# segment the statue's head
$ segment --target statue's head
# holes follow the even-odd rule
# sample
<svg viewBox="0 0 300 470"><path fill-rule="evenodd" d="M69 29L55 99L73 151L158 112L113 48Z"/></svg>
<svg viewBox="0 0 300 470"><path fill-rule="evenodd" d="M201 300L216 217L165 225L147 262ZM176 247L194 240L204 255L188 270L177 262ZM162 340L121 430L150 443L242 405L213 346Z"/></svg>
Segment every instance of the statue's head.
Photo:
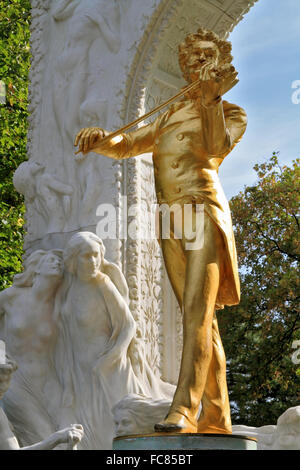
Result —
<svg viewBox="0 0 300 470"><path fill-rule="evenodd" d="M162 399L158 399L154 400L151 398L136 394L130 394L126 396L112 408L112 412L115 426L115 435L120 436L151 433L154 429L154 425L163 419L166 415L170 407L170 400Z"/></svg>
<svg viewBox="0 0 300 470"><path fill-rule="evenodd" d="M64 263L66 271L74 275L76 275L83 280L91 280L97 277L104 259L105 249L102 241L98 236L91 232L79 232L72 236L67 245L64 252Z"/></svg>
<svg viewBox="0 0 300 470"><path fill-rule="evenodd" d="M228 41L222 40L216 33L200 28L197 33L189 34L179 46L179 64L184 76L185 80L190 83L199 79L201 70L204 66L213 69L218 69L226 64L230 64L232 60L231 52L232 48L231 43Z"/></svg>
<svg viewBox="0 0 300 470"><path fill-rule="evenodd" d="M38 173L44 171L44 166L37 162L29 161L25 161L18 167L14 174L13 178L13 182L14 186L17 191L25 196L30 199L33 199L35 195L35 191L34 178Z"/></svg>
<svg viewBox="0 0 300 470"><path fill-rule="evenodd" d="M0 399L3 399L2 398L9 388L12 374L16 371L17 367L17 364L11 359L7 357L6 359L6 363L4 364L0 364Z"/></svg>
<svg viewBox="0 0 300 470"><path fill-rule="evenodd" d="M23 272L14 276L14 286L19 287L30 287L33 285L34 281L37 276L42 276L49 279L51 281L56 282L62 278L63 273L62 250L52 250L48 251L42 250L37 250L30 255L24 262L24 268Z"/></svg>

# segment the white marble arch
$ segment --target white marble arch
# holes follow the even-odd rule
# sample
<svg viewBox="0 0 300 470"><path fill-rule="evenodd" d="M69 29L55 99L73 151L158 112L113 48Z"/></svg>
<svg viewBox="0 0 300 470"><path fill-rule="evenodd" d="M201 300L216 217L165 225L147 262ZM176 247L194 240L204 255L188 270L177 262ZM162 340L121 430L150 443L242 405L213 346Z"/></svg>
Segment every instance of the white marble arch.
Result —
<svg viewBox="0 0 300 470"><path fill-rule="evenodd" d="M177 44L185 35L196 30L200 25L212 29L223 36L227 35L242 18L257 0L151 0L143 2L136 0L88 0L87 8L104 6L103 16L110 29L116 31L113 47L106 47L109 32L100 19L94 29L100 27L97 38L89 37L88 50L90 59L82 66L90 70L88 81L94 88L96 76L99 94L94 98L101 106L103 119L108 129L114 130L173 94L182 85L176 55ZM27 254L37 249L63 248L73 233L82 230L95 231L97 221L96 208L100 203L112 203L117 210L117 231L122 229L123 212L122 195L128 195L128 205L137 204L135 215L128 216L128 223L135 219L139 225L142 221L141 204L154 200L152 167L148 157L116 162L102 158L94 159L92 155L78 169L73 160L73 151L70 140L63 133L72 134L72 129L58 130L61 120L56 121L49 86L49 70L52 74L51 63L64 54L64 48L68 43L68 14L57 20L54 8L70 4L80 15L79 0L31 0L32 7L31 44L33 58L30 75L30 127L28 137L28 155L30 160L46 164L46 171L56 175L60 181L73 187L71 214L62 232L40 232L40 217L28 204L27 209L28 231L25 241L25 247ZM104 240L109 258L122 268L130 288L130 308L144 335L146 353L153 370L160 370L166 380L175 382L180 356L180 314L164 273L164 268L156 241L123 240ZM80 215L80 204L85 195L82 185L82 173L90 177L95 191L86 195L88 210ZM99 69L92 67L92 58L105 66L105 72L97 74ZM97 110L89 109L89 118L97 118ZM68 79L72 84L72 68L68 72ZM122 10L119 16L117 10L118 3ZM95 41L103 45L97 49ZM101 47L107 49L101 56ZM118 33L122 39L118 45Z"/></svg>

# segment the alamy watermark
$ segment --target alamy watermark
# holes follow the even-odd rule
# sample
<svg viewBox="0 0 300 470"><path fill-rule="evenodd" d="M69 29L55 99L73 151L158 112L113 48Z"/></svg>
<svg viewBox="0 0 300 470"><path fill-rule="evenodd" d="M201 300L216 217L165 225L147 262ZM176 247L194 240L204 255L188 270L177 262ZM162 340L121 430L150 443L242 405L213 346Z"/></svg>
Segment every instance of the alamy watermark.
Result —
<svg viewBox="0 0 300 470"><path fill-rule="evenodd" d="M0 341L0 365L6 363L6 351L5 342L1 340Z"/></svg>
<svg viewBox="0 0 300 470"><path fill-rule="evenodd" d="M292 344L292 349L295 349L294 353L293 353L291 358L292 362L296 365L299 365L300 363L300 340L294 340Z"/></svg>
<svg viewBox="0 0 300 470"><path fill-rule="evenodd" d="M300 104L300 80L296 80L292 82L292 89L296 90L292 93L292 95L291 99L293 104L297 105Z"/></svg>
<svg viewBox="0 0 300 470"><path fill-rule="evenodd" d="M0 81L0 104L5 104L6 102L6 87L5 83L1 80Z"/></svg>
<svg viewBox="0 0 300 470"><path fill-rule="evenodd" d="M128 207L126 196L121 196L122 218L118 221L116 208L111 204L101 204L97 207L96 214L100 219L97 224L96 229L96 234L102 239L115 239L152 240L160 238L163 240L172 239L184 240L186 250L198 250L203 248L204 242L204 205L196 203L181 204L175 203L171 205L167 204L135 204Z"/></svg>

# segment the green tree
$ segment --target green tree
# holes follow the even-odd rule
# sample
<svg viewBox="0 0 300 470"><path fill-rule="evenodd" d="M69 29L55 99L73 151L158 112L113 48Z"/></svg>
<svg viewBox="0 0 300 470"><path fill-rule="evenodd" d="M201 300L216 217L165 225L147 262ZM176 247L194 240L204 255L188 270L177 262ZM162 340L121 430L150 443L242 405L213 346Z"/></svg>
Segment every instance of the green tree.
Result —
<svg viewBox="0 0 300 470"><path fill-rule="evenodd" d="M293 363L291 358L294 351L292 347L294 341L300 338L299 303L299 188L299 160L294 161L291 167L279 166L278 155L274 153L268 162L254 167L257 173L258 181L254 186L248 187L231 200L231 206L239 260L242 296L240 304L235 307L227 308L219 314L220 325L228 362L228 382L234 423L256 426L275 424L279 416L287 409L300 404L300 380L298 366Z"/></svg>
<svg viewBox="0 0 300 470"><path fill-rule="evenodd" d="M21 262L23 238L24 208L23 199L14 189L12 181L13 174L16 169L26 158L27 110L28 76L30 61L29 32L30 20L30 0L0 0L0 80L5 84L6 92L6 101L0 105L0 241L1 246L0 263L0 290L10 285L14 274L21 270Z"/></svg>

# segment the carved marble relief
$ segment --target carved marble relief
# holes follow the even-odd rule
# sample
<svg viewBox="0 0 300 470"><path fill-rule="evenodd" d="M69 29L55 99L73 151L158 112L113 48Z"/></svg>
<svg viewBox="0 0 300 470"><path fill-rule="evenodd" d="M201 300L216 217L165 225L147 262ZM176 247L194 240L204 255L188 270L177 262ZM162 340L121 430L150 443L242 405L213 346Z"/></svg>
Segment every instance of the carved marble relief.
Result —
<svg viewBox="0 0 300 470"><path fill-rule="evenodd" d="M80 127L98 125L114 130L172 95L182 86L175 51L181 39L201 25L210 27L214 24L217 32L226 34L255 1L201 0L189 0L153 0L141 3L137 0L112 1L96 0L32 0L31 44L33 57L31 71L28 147L29 161L18 169L15 176L15 188L25 195L27 224L25 273L28 266L39 252L42 260L59 248L66 249L73 234L83 229L94 231L97 223L96 208L101 203L112 203L116 209L118 234L122 228L122 195L128 195L128 206L136 204L136 211L128 216L128 224L134 221L141 226L143 221L142 207L155 201L152 168L149 158L133 159L127 162L116 162L91 154L81 162L74 162L73 138ZM59 403L44 402L53 394L61 402L66 398L65 388L78 380L70 377L69 371L62 375L53 344L62 332L78 339L76 366L81 373L90 359L79 357L82 346L77 324L87 329L87 320L79 317L71 325L69 304L73 296L66 288L65 279L71 275L65 269L64 280L60 277L53 288L66 289L60 309L53 307L48 297L45 309L35 308L36 315L44 314L47 318L35 323L31 316L30 303L41 279L41 271L35 271L32 264L34 275L22 286L16 284L1 297L12 295L12 318L17 317L7 338L9 346L19 363L19 369L12 383L12 388L5 399L9 409L18 414L18 389L24 390L29 402L29 411L24 416L23 411L11 421L28 423L37 408L42 407L46 412L41 412L32 436L25 436L24 440L36 442L39 433L45 436L64 423L76 422L82 415L87 424L92 410L82 409L83 415L77 414L76 401L61 416L61 423L56 422ZM180 356L181 318L177 303L167 282L160 250L156 240L128 239L104 240L108 256L124 272L129 288L129 310L136 326L137 334L128 351L135 375L147 373L147 380L152 377L155 390L160 390L159 374L170 382L176 382ZM22 353L24 345L15 340L25 332L34 336L36 342L30 350L36 359L37 373L30 371L33 376L30 387L23 369L27 371L26 358ZM51 348L54 362L45 366L44 355L39 363L35 347ZM48 338L43 328L54 310L56 315ZM149 371L139 367L141 356L155 375L155 381ZM88 431L89 438L82 445L103 438ZM25 316L20 314L20 303L28 310ZM47 378L38 372L44 364ZM49 291L51 282L47 279L45 294ZM109 417L108 428L113 428Z"/></svg>
<svg viewBox="0 0 300 470"><path fill-rule="evenodd" d="M140 341L143 333L148 330L147 315L137 323L134 319L128 306L128 288L124 277L119 267L104 258L105 249L101 240L92 232L77 232L68 242L63 252L55 250L49 251L38 250L29 256L24 264L24 272L15 276L13 286L0 293L0 338L6 342L8 353L18 362L18 369L14 374L11 385L4 398L5 411L15 430L19 443L27 446L43 440L58 429L65 428L75 421L83 425L85 435L80 446L83 449L107 449L111 447L114 431L111 409L126 395L134 393L155 399L172 397L174 387L161 380L152 363L152 357Z"/></svg>

